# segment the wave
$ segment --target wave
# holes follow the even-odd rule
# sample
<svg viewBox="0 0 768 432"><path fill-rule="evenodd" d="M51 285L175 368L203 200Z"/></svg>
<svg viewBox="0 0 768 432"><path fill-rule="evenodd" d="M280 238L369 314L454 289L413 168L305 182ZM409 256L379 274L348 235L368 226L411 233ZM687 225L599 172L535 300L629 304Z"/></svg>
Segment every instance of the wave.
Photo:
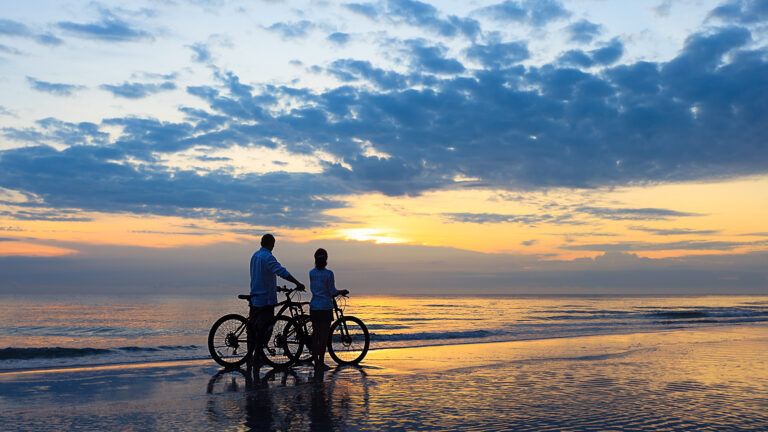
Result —
<svg viewBox="0 0 768 432"><path fill-rule="evenodd" d="M682 310L675 310L671 311L665 311L652 313L648 316L656 318L682 319L703 318L714 316L704 311L692 310L694 311Z"/></svg>
<svg viewBox="0 0 768 432"><path fill-rule="evenodd" d="M410 326L398 324L367 324L367 328L370 330L401 330L410 328Z"/></svg>
<svg viewBox="0 0 768 432"><path fill-rule="evenodd" d="M712 319L745 318L768 318L768 308L757 307L737 308L703 308L681 309L666 309L637 307L641 310L601 310L591 311L569 310L545 310L539 312L559 314L541 317L540 319L555 321L577 321L600 320L690 320L707 318Z"/></svg>
<svg viewBox="0 0 768 432"><path fill-rule="evenodd" d="M468 339L483 338L497 335L501 333L496 331L478 330L472 331L437 332L425 332L398 334L381 334L371 333L371 341L406 341L429 340L454 339Z"/></svg>
<svg viewBox="0 0 768 432"><path fill-rule="evenodd" d="M71 358L115 354L122 352L153 352L164 351L187 350L198 349L197 345L187 345L175 346L163 345L156 347L139 347L135 346L112 348L108 349L102 348L73 348L57 347L35 348L20 348L12 347L0 349L0 360L19 360L42 359Z"/></svg>

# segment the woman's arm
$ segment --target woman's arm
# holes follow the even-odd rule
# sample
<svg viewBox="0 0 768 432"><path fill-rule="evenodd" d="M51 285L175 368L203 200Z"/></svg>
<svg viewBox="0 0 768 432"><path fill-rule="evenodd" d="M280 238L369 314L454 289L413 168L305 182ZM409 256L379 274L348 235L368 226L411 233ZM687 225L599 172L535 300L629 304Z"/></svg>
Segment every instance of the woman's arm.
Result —
<svg viewBox="0 0 768 432"><path fill-rule="evenodd" d="M330 274L329 283L330 287L329 291L331 294L331 296L335 296L340 294L342 295L346 295L350 292L347 290L337 290L335 286L335 277L332 271L329 270Z"/></svg>

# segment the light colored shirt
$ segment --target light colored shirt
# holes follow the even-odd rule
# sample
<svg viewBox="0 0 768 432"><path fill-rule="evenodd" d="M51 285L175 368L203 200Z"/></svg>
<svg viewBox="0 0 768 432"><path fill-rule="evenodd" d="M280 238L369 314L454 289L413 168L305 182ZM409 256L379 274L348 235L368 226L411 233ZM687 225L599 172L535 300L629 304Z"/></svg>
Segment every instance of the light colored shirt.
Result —
<svg viewBox="0 0 768 432"><path fill-rule="evenodd" d="M333 272L327 268L323 269L313 268L309 273L310 285L310 289L312 293L312 297L310 303L310 310L329 310L333 309L333 298L338 292L335 286L335 281Z"/></svg>
<svg viewBox="0 0 768 432"><path fill-rule="evenodd" d="M291 277L290 273L280 264L268 249L262 247L253 254L250 263L251 288L250 293L252 297L250 301L251 306L260 307L275 305L277 302L277 294L276 289L277 285L276 276L283 278Z"/></svg>

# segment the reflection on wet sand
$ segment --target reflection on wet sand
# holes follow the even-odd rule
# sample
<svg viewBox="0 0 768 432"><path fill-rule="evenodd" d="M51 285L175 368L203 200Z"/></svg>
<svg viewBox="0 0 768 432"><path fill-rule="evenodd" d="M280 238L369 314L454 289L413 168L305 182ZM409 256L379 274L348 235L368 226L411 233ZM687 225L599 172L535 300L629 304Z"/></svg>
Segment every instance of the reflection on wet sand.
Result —
<svg viewBox="0 0 768 432"><path fill-rule="evenodd" d="M282 370L269 370L264 373L246 371L242 369L222 370L212 376L207 385L206 392L210 396L207 402L206 413L212 425L234 424L240 420L247 430L315 430L322 431L344 428L347 419L359 419L368 415L369 389L371 385L363 368L345 365L328 372L316 372L310 368L301 368Z"/></svg>
<svg viewBox="0 0 768 432"><path fill-rule="evenodd" d="M469 345L373 351L361 369L347 367L315 376L311 367L300 367L287 371L264 370L251 376L242 370L220 371L210 360L175 363L165 368L153 364L103 368L25 372L0 374L0 430L207 430L228 431L251 430L524 430L536 431L627 430L650 431L667 430L768 431L768 326L740 326L736 327Z"/></svg>

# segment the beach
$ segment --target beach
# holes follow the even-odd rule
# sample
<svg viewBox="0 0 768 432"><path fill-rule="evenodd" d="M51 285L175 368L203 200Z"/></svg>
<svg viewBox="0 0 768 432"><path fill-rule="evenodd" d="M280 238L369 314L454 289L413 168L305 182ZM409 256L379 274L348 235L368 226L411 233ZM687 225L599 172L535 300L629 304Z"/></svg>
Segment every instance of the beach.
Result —
<svg viewBox="0 0 768 432"><path fill-rule="evenodd" d="M3 430L516 430L768 430L768 325L735 325L626 334L565 337L523 341L460 344L372 350L359 368L345 366L316 377L310 367L300 366L284 372L262 368L257 377L241 371L224 371L211 360L190 360L7 371L0 373L0 421Z"/></svg>

